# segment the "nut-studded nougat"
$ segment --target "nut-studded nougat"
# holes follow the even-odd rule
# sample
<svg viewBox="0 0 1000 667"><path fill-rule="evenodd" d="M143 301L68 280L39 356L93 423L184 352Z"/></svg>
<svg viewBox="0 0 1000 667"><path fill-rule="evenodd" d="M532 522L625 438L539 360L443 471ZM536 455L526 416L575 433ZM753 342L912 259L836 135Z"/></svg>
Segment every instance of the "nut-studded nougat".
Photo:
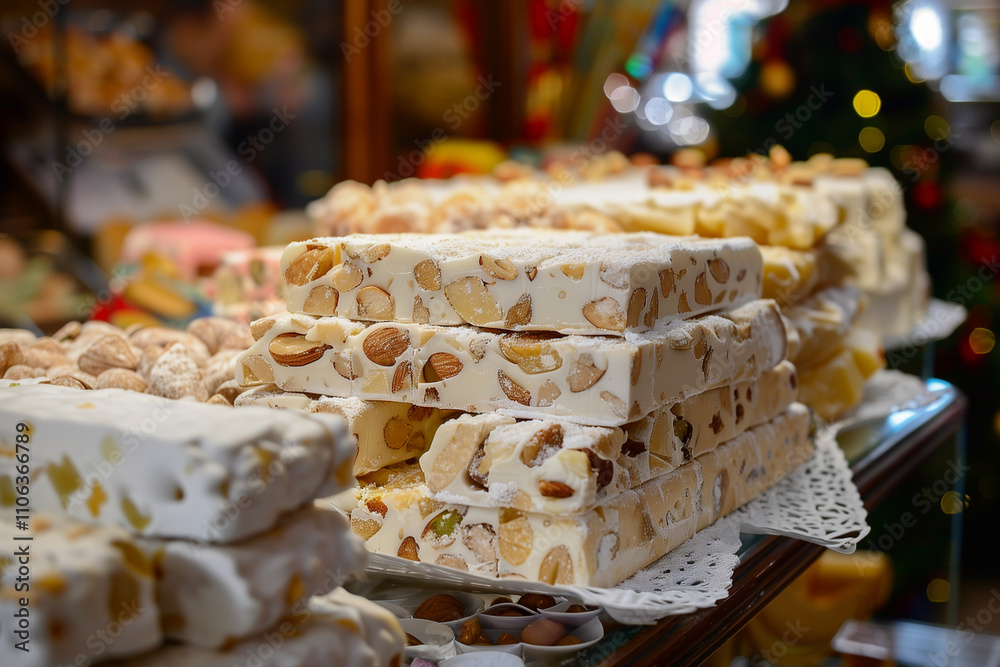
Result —
<svg viewBox="0 0 1000 667"><path fill-rule="evenodd" d="M549 334L537 332L502 333L470 327L385 323L367 325L340 318L324 318L287 314L254 323L255 344L237 359L237 381L247 387L272 382L284 390L412 403L425 406L479 412L497 411L518 418L548 417L592 425L623 425L658 408L715 387L755 378L785 359L786 335L778 309L772 301L758 300L725 313L659 325L651 331L622 338Z"/></svg>

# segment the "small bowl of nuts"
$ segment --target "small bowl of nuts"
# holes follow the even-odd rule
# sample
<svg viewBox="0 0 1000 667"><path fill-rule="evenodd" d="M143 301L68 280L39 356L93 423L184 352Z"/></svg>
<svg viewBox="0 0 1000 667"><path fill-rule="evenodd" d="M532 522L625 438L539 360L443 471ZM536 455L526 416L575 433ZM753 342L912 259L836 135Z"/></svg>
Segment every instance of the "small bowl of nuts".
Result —
<svg viewBox="0 0 1000 667"><path fill-rule="evenodd" d="M399 603L403 608L413 609L412 616L416 619L422 619L444 624L457 633L464 623L475 616L483 609L484 605L482 598L473 594L462 592L448 592L427 596L425 592L422 597L414 597Z"/></svg>
<svg viewBox="0 0 1000 667"><path fill-rule="evenodd" d="M597 617L601 614L602 610L599 606L589 605L583 605L567 601L563 601L551 607L541 610L542 615L559 622L568 627L575 628L583 625L592 619Z"/></svg>
<svg viewBox="0 0 1000 667"><path fill-rule="evenodd" d="M497 651L521 656L522 646L517 635L500 630L486 630L482 627L479 614L464 623L460 629L456 647L459 654L470 653L482 651Z"/></svg>
<svg viewBox="0 0 1000 667"><path fill-rule="evenodd" d="M524 660L528 663L538 661L547 663L560 661L577 652L596 644L604 635L604 629L599 619L593 618L577 628L570 628L550 618L543 616L522 631L521 636Z"/></svg>
<svg viewBox="0 0 1000 667"><path fill-rule="evenodd" d="M407 643L405 650L405 656L408 661L419 657L432 662L438 662L456 655L455 634L453 630L446 625L422 619L406 618L399 621L406 635Z"/></svg>
<svg viewBox="0 0 1000 667"><path fill-rule="evenodd" d="M534 593L527 593L520 596L516 602L522 606L535 611L539 611L553 607L566 599L562 598L556 598L550 595Z"/></svg>
<svg viewBox="0 0 1000 667"><path fill-rule="evenodd" d="M484 629L505 631L513 633L519 632L539 616L539 612L515 603L499 603L489 607L479 614L479 619Z"/></svg>

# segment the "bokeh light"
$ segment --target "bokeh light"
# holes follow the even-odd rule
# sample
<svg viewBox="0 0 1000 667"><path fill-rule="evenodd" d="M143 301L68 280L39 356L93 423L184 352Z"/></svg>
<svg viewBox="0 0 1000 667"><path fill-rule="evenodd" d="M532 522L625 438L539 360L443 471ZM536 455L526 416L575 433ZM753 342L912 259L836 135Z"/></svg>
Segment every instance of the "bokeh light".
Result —
<svg viewBox="0 0 1000 667"><path fill-rule="evenodd" d="M668 101L675 102L684 102L691 98L693 91L693 82L687 75L675 72L668 75L665 80L663 88L664 95Z"/></svg>
<svg viewBox="0 0 1000 667"><path fill-rule="evenodd" d="M620 88L629 85L629 81L623 74L615 72L610 74L605 80L603 88L605 95L610 99L613 93Z"/></svg>
<svg viewBox="0 0 1000 667"><path fill-rule="evenodd" d="M638 91L630 86L621 86L612 92L610 96L610 100L613 107L619 112L624 113L633 111L639 106L640 100L640 95Z"/></svg>
<svg viewBox="0 0 1000 667"><path fill-rule="evenodd" d="M884 134L877 128L869 126L862 129L859 135L859 143L864 150L870 153L874 153L879 151L884 147L885 141Z"/></svg>
<svg viewBox="0 0 1000 667"><path fill-rule="evenodd" d="M760 84L764 91L773 98L786 98L793 91L795 84L795 76L790 66L783 60L772 59L764 63L760 72Z"/></svg>
<svg viewBox="0 0 1000 667"><path fill-rule="evenodd" d="M864 118L869 118L875 116L879 111L881 107L881 100L878 94L870 90L861 90L853 97L853 106L857 114Z"/></svg>
<svg viewBox="0 0 1000 667"><path fill-rule="evenodd" d="M927 117L924 123L924 128L928 137L933 140L939 140L946 139L950 133L950 127L948 123L943 117L936 115L932 115Z"/></svg>
<svg viewBox="0 0 1000 667"><path fill-rule="evenodd" d="M941 499L940 504L942 511L946 514L957 514L962 512L966 506L966 501L957 491L948 491Z"/></svg>
<svg viewBox="0 0 1000 667"><path fill-rule="evenodd" d="M950 594L950 583L942 579L933 579L928 585L926 590L927 596L930 601L939 603L948 601Z"/></svg>
<svg viewBox="0 0 1000 667"><path fill-rule="evenodd" d="M979 327L973 330L969 337L969 346L973 352L980 355L989 353L994 347L995 343L995 335L991 330Z"/></svg>

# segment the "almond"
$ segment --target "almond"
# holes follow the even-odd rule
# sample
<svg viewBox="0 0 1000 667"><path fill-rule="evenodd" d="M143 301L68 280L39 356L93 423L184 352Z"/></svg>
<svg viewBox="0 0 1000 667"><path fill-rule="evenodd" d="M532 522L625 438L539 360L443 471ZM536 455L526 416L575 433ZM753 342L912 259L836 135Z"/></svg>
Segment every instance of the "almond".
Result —
<svg viewBox="0 0 1000 667"><path fill-rule="evenodd" d="M569 585L574 582L573 565L571 555L566 546L560 545L549 551L543 559L539 569L538 580L545 583L557 585Z"/></svg>
<svg viewBox="0 0 1000 667"><path fill-rule="evenodd" d="M454 596L446 594L437 594L424 601L413 614L413 618L423 619L440 623L445 623L458 620L466 616L464 604Z"/></svg>
<svg viewBox="0 0 1000 667"><path fill-rule="evenodd" d="M435 563L441 565L464 571L468 571L468 566L465 560L462 556L453 554L441 554L436 558Z"/></svg>
<svg viewBox="0 0 1000 667"><path fill-rule="evenodd" d="M362 344L362 349L366 357L373 362L382 366L393 366L397 359L401 355L409 348L410 340L408 331L386 326L375 329L365 338Z"/></svg>
<svg viewBox="0 0 1000 667"><path fill-rule="evenodd" d="M582 263L572 263L561 266L562 273L571 279L575 281L581 280L585 272L586 264Z"/></svg>
<svg viewBox="0 0 1000 667"><path fill-rule="evenodd" d="M525 267L525 272L529 280L529 281L533 281L537 274L537 267L535 266Z"/></svg>
<svg viewBox="0 0 1000 667"><path fill-rule="evenodd" d="M156 362L150 371L146 393L167 398L176 399L191 395L201 402L208 400L208 392L201 378L197 364L188 354L184 344L173 344Z"/></svg>
<svg viewBox="0 0 1000 667"><path fill-rule="evenodd" d="M609 265L608 263L602 262L600 266L600 272L599 274L601 281L616 289L625 290L629 287L629 274L628 270L625 266L617 265Z"/></svg>
<svg viewBox="0 0 1000 667"><path fill-rule="evenodd" d="M139 361L138 357L129 342L121 335L108 334L95 339L83 352L79 358L78 365L80 369L95 376L112 367L135 369Z"/></svg>
<svg viewBox="0 0 1000 667"><path fill-rule="evenodd" d="M713 298L711 291L707 283L707 277L705 272L701 272L696 278L695 283L695 302L701 305L711 305Z"/></svg>
<svg viewBox="0 0 1000 667"><path fill-rule="evenodd" d="M62 386L77 389L88 389L88 387L79 380L70 376L65 376L63 377L57 378L44 384L48 384L58 386Z"/></svg>
<svg viewBox="0 0 1000 667"><path fill-rule="evenodd" d="M304 366L319 360L330 347L320 342L306 340L305 336L297 333L285 333L277 336L268 343L268 350L275 362L283 366L294 367Z"/></svg>
<svg viewBox="0 0 1000 667"><path fill-rule="evenodd" d="M398 557L419 562L419 558L418 554L419 550L419 546L416 541L411 535L410 537L405 538L398 549L397 554Z"/></svg>
<svg viewBox="0 0 1000 667"><path fill-rule="evenodd" d="M346 379L351 380L357 379L357 376L353 372L353 365L351 357L349 353L341 352L333 356L333 364L335 369L340 375Z"/></svg>
<svg viewBox="0 0 1000 667"><path fill-rule="evenodd" d="M659 299L656 287L654 289L647 312L643 319L643 324L648 328L652 328L655 324L658 318L658 305Z"/></svg>
<svg viewBox="0 0 1000 667"><path fill-rule="evenodd" d="M0 378L4 375L10 367L22 364L23 358L23 353L19 344L12 341L0 343Z"/></svg>
<svg viewBox="0 0 1000 667"><path fill-rule="evenodd" d="M730 269L726 261L721 258L716 258L708 261L708 267L709 271L715 280L720 283L726 283L730 276Z"/></svg>
<svg viewBox="0 0 1000 667"><path fill-rule="evenodd" d="M255 341L260 339L275 323L275 319L271 317L256 320L250 324L251 335Z"/></svg>
<svg viewBox="0 0 1000 667"><path fill-rule="evenodd" d="M528 374L537 374L549 372L556 370L562 366L562 359L557 350L547 342L557 335L543 332L528 332L523 333L501 335L498 340L500 351L506 359L517 364L522 371Z"/></svg>
<svg viewBox="0 0 1000 667"><path fill-rule="evenodd" d="M561 392L556 384L551 379L547 379L541 386L538 393L538 407L548 407L554 404L561 394Z"/></svg>
<svg viewBox="0 0 1000 667"><path fill-rule="evenodd" d="M501 370L498 370L498 378L500 386L505 395L511 400L526 406L530 406L531 397L530 392L516 383Z"/></svg>
<svg viewBox="0 0 1000 667"><path fill-rule="evenodd" d="M284 276L287 286L302 286L323 275L330 271L333 266L333 251L329 248L319 248L309 249L290 262L288 267L285 271Z"/></svg>
<svg viewBox="0 0 1000 667"><path fill-rule="evenodd" d="M398 450L404 447L412 434L413 429L411 425L398 416L393 416L386 424L383 431L384 442L389 449Z"/></svg>
<svg viewBox="0 0 1000 667"><path fill-rule="evenodd" d="M70 341L76 338L80 334L82 327L80 322L76 321L69 321L55 333L51 337L58 342Z"/></svg>
<svg viewBox="0 0 1000 667"><path fill-rule="evenodd" d="M509 329L530 324L532 315L531 297L527 294L523 294L514 305L509 308L504 321L504 327Z"/></svg>
<svg viewBox="0 0 1000 667"><path fill-rule="evenodd" d="M444 294L454 310L465 321L478 326L485 326L503 319L503 314L499 305L490 293L486 284L482 279L474 277L466 277L448 284L444 289Z"/></svg>
<svg viewBox="0 0 1000 667"><path fill-rule="evenodd" d="M424 376L426 382L435 382L456 376L463 368L462 362L453 354L442 352L431 354L424 368Z"/></svg>
<svg viewBox="0 0 1000 667"><path fill-rule="evenodd" d="M413 369L411 361L404 361L398 365L394 373L391 388L392 393L397 393L402 390L411 388L413 384Z"/></svg>
<svg viewBox="0 0 1000 667"><path fill-rule="evenodd" d="M388 512L388 508L384 502L380 498L375 498L366 502L366 507L372 514L379 514L384 519Z"/></svg>
<svg viewBox="0 0 1000 667"><path fill-rule="evenodd" d="M359 290L356 296L358 319L380 321L391 320L393 316L392 298L390 294L377 286L369 285Z"/></svg>
<svg viewBox="0 0 1000 667"><path fill-rule="evenodd" d="M638 327L640 316L642 311L645 306L646 298L646 290L641 287L634 290L629 300L627 314L627 327Z"/></svg>
<svg viewBox="0 0 1000 667"><path fill-rule="evenodd" d="M117 388L129 390L141 393L145 391L147 383L139 374L131 370L120 368L110 368L101 373L97 378L94 388L98 389Z"/></svg>
<svg viewBox="0 0 1000 667"><path fill-rule="evenodd" d="M381 260L388 256L391 250L391 245L387 243L373 245L360 251L359 251L357 256L363 261L370 264Z"/></svg>
<svg viewBox="0 0 1000 667"><path fill-rule="evenodd" d="M242 364L240 368L240 374L237 378L241 386L250 386L262 384L272 383L274 380L273 370L267 360L261 355L250 355L243 358Z"/></svg>
<svg viewBox="0 0 1000 667"><path fill-rule="evenodd" d="M620 305L615 299L607 297L589 302L583 308L583 313L586 319L596 327L609 330L623 332L626 325L626 315L622 310Z"/></svg>
<svg viewBox="0 0 1000 667"><path fill-rule="evenodd" d="M339 294L335 288L321 285L312 287L304 302L302 312L314 315L321 315L331 316L337 314L337 308L339 300Z"/></svg>
<svg viewBox="0 0 1000 667"><path fill-rule="evenodd" d="M554 481L542 480L538 483L540 495L553 498L566 498L571 497L574 493L574 489L565 483Z"/></svg>
<svg viewBox="0 0 1000 667"><path fill-rule="evenodd" d="M423 303L422 299L419 295L414 297L414 302L412 318L414 322L426 324L430 322L430 311Z"/></svg>
<svg viewBox="0 0 1000 667"><path fill-rule="evenodd" d="M10 365L5 372L3 379L8 380L20 380L41 377L45 377L45 371L40 369L21 364Z"/></svg>
<svg viewBox="0 0 1000 667"><path fill-rule="evenodd" d="M659 273L661 294L666 298L675 290L675 276L673 268L669 268L660 271Z"/></svg>
<svg viewBox="0 0 1000 667"><path fill-rule="evenodd" d="M501 280L513 280L518 276L518 271L515 265L508 259L498 259L485 255L480 255L479 259L479 263L483 271L492 277Z"/></svg>
<svg viewBox="0 0 1000 667"><path fill-rule="evenodd" d="M417 285L423 289L431 291L436 291L441 289L442 282L440 269L437 263L433 260L427 259L416 264L414 268L414 277Z"/></svg>
<svg viewBox="0 0 1000 667"><path fill-rule="evenodd" d="M138 363L136 369L137 373L142 377L148 381L149 372L156 361L166 351L162 348L151 344L143 349Z"/></svg>
<svg viewBox="0 0 1000 667"><path fill-rule="evenodd" d="M501 508L499 518L500 522L498 530L498 546L500 557L512 565L519 565L525 562L531 554L533 547L533 529L524 513L512 508Z"/></svg>
<svg viewBox="0 0 1000 667"><path fill-rule="evenodd" d="M592 356L588 353L582 354L573 361L567 379L571 392L577 393L585 390L593 386L605 374L606 370L598 369L594 364Z"/></svg>
<svg viewBox="0 0 1000 667"><path fill-rule="evenodd" d="M346 293L351 291L360 285L364 278L362 270L357 265L352 262L346 261L335 268L331 273L333 286L341 293Z"/></svg>
<svg viewBox="0 0 1000 667"><path fill-rule="evenodd" d="M628 418L629 412L627 404L620 398L614 394L608 391L602 391L600 394L601 399L605 401L612 409L617 417L623 420Z"/></svg>

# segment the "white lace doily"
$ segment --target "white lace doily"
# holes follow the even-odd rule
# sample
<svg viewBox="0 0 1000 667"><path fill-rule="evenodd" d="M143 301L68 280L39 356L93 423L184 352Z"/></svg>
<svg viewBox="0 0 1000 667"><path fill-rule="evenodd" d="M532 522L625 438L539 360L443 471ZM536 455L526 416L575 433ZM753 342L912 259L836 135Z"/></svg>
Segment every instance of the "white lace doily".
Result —
<svg viewBox="0 0 1000 667"><path fill-rule="evenodd" d="M579 586L552 586L538 583L488 579L431 563L419 563L393 556L373 554L365 571L372 575L419 580L419 584L501 593L541 592L603 606L614 619L624 624L648 624L666 616L686 613L712 606L727 595L734 569L739 562L740 532L781 535L802 539L845 553L851 553L870 529L866 522L866 513L844 457L834 439L835 429L824 428L816 436L816 453L806 463L774 487L735 512L697 534L682 546L642 570L628 580L611 589Z"/></svg>

